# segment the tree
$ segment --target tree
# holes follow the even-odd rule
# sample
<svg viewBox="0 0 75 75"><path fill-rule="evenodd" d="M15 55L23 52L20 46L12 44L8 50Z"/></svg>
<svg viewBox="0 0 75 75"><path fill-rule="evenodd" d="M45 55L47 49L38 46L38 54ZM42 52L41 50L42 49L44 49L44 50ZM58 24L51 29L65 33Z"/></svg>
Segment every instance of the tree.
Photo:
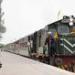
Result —
<svg viewBox="0 0 75 75"><path fill-rule="evenodd" d="M4 20L2 20L2 18L4 14L4 12L2 12L1 5L1 4L3 0L0 0L0 38L3 38L1 37L2 33L3 33L7 30L6 29L3 25L4 24Z"/></svg>
<svg viewBox="0 0 75 75"><path fill-rule="evenodd" d="M0 48L4 47L4 44L0 44Z"/></svg>

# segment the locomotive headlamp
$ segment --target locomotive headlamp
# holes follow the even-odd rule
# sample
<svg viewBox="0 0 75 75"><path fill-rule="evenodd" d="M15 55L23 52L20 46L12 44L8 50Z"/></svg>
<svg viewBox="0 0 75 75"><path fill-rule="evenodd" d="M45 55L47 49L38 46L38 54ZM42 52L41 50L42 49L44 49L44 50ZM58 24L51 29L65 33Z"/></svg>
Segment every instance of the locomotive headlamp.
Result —
<svg viewBox="0 0 75 75"><path fill-rule="evenodd" d="M72 26L73 26L73 20L74 20L72 16L70 16L70 20L69 25Z"/></svg>
<svg viewBox="0 0 75 75"><path fill-rule="evenodd" d="M75 22L75 20L74 16L69 16L71 17L65 16L64 16L61 22L64 23L69 23L70 26L73 26Z"/></svg>

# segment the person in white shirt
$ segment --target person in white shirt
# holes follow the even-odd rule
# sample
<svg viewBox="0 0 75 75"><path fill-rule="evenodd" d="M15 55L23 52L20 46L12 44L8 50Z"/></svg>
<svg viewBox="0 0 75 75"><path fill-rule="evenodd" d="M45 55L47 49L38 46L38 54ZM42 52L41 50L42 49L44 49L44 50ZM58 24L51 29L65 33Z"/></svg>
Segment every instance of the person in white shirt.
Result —
<svg viewBox="0 0 75 75"><path fill-rule="evenodd" d="M29 55L31 55L33 46L33 44L32 40L29 40L27 44L28 45L28 49Z"/></svg>

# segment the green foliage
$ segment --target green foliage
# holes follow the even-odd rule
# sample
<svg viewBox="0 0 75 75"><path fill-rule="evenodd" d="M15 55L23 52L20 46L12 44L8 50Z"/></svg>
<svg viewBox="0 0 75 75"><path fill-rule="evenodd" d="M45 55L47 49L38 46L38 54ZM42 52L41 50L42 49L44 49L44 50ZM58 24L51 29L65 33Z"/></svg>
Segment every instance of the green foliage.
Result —
<svg viewBox="0 0 75 75"><path fill-rule="evenodd" d="M4 45L2 44L0 44L0 48L4 47Z"/></svg>

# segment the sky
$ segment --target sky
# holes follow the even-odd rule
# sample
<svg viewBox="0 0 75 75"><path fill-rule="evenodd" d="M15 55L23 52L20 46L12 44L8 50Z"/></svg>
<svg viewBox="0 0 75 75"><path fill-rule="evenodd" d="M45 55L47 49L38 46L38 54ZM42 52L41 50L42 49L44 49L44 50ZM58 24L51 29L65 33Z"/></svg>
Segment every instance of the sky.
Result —
<svg viewBox="0 0 75 75"><path fill-rule="evenodd" d="M4 12L5 13L3 17L1 18L4 19L5 22L4 25L6 27L6 31L3 35L2 33L2 39L0 41L1 43L6 44L13 42L21 38L33 33L34 32L40 29L45 27L46 25L56 21L59 19L60 19L64 16L62 15L68 15L66 16L73 15L75 16L75 0L3 0L1 7L2 5L2 12ZM60 13L58 17L58 15L59 11Z"/></svg>

